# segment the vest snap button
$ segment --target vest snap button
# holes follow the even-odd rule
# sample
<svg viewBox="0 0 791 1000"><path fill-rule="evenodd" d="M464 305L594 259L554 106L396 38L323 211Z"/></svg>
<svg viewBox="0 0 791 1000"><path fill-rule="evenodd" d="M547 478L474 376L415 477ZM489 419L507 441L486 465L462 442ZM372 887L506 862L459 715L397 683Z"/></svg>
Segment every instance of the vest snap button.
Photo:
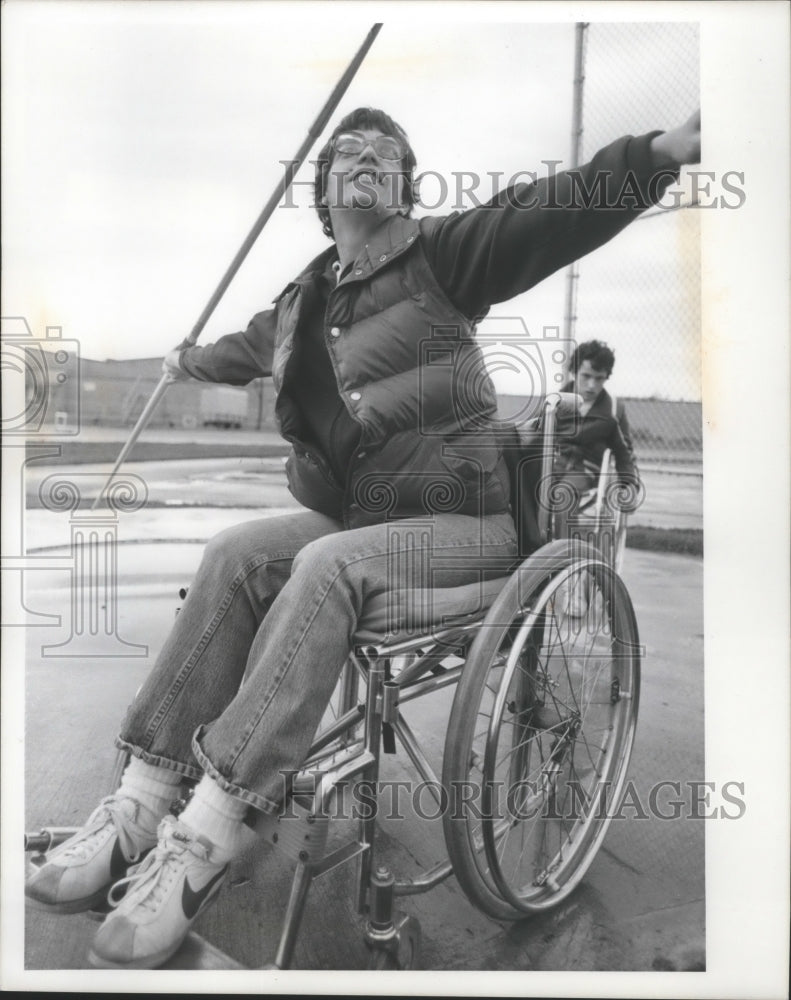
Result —
<svg viewBox="0 0 791 1000"><path fill-rule="evenodd" d="M330 331L331 336L333 337L337 337L339 336L341 331L338 327L332 327Z"/></svg>
<svg viewBox="0 0 791 1000"><path fill-rule="evenodd" d="M359 391L355 391L350 393L350 397L352 401L357 401L361 399L361 394Z"/></svg>
<svg viewBox="0 0 791 1000"><path fill-rule="evenodd" d="M362 451L358 453L357 458L360 459L364 459L366 456L366 451Z"/></svg>
<svg viewBox="0 0 791 1000"><path fill-rule="evenodd" d="M379 259L381 263L387 259L387 255L386 254L382 254Z"/></svg>
<svg viewBox="0 0 791 1000"><path fill-rule="evenodd" d="M362 270L360 269L356 269L355 272L356 275L360 275L362 274Z"/></svg>
<svg viewBox="0 0 791 1000"><path fill-rule="evenodd" d="M414 240L414 236L410 236L407 238L407 242L410 243Z"/></svg>

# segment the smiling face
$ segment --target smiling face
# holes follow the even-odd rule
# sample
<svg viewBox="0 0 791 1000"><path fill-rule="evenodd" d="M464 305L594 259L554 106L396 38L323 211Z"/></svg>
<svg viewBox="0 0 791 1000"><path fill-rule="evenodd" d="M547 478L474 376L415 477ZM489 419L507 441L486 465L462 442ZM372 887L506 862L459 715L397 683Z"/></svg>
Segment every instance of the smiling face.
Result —
<svg viewBox="0 0 791 1000"><path fill-rule="evenodd" d="M403 188L403 161L386 158L379 153L374 146L375 140L386 134L375 128L364 128L355 131L363 140L362 148L353 153L333 148L331 164L327 178L325 198L331 214L353 210L362 210L369 212L379 220L398 213L404 209Z"/></svg>
<svg viewBox="0 0 791 1000"><path fill-rule="evenodd" d="M384 217L397 211L409 216L416 200L412 180L417 160L403 126L382 110L370 107L359 107L339 121L315 161L314 204L325 235L336 240L330 209L334 210L337 222L349 221L354 227L380 225L379 213ZM358 177L346 177L356 171L360 172ZM378 148L368 147L368 142L375 143ZM364 210L373 210L369 216ZM330 177L331 168L336 176Z"/></svg>

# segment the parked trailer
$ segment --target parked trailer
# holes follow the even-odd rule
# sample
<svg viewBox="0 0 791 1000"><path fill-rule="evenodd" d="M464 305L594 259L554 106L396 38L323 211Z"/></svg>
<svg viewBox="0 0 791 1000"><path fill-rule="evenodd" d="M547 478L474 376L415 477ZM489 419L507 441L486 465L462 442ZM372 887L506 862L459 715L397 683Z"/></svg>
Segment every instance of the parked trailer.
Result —
<svg viewBox="0 0 791 1000"><path fill-rule="evenodd" d="M248 405L248 394L244 389L224 386L211 386L203 389L201 393L200 408L200 419L203 426L211 426L225 428L241 428L246 417Z"/></svg>

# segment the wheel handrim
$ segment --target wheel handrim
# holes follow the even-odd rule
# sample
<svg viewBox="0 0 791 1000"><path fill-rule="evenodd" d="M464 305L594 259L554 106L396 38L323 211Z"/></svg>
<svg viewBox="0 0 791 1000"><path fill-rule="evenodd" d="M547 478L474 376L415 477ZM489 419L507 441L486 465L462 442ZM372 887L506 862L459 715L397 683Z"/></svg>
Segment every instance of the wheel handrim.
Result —
<svg viewBox="0 0 791 1000"><path fill-rule="evenodd" d="M481 842L484 851L478 851L480 872L513 907L528 911L555 904L578 884L593 859L623 785L634 733L634 713L628 704L637 652L622 641L617 611L626 592L607 564L589 559L554 576L526 610L509 652L489 717L482 770L482 814L480 840L471 833L475 850ZM584 575L592 584L584 626L561 630L555 607L559 593L574 575ZM536 661L532 702L514 715L511 700L523 653L533 643ZM581 667L581 683L572 683L570 638ZM547 653L535 641L539 631L551 635ZM508 786L505 815L500 815L499 787ZM511 745L503 752L503 731ZM585 795L590 796L591 808L585 808Z"/></svg>

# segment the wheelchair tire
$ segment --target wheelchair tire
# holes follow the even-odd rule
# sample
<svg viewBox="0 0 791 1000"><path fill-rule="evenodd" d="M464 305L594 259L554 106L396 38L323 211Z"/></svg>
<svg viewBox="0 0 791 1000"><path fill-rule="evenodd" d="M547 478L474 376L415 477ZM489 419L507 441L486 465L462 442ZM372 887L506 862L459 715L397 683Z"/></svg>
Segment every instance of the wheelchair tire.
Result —
<svg viewBox="0 0 791 1000"><path fill-rule="evenodd" d="M444 751L443 782L449 803L443 817L445 838L455 874L472 903L496 919L515 919L556 906L577 887L598 851L623 788L635 732L639 695L640 666L637 628L632 604L623 582L593 547L562 539L542 547L520 566L498 597L473 641L453 702Z"/></svg>

